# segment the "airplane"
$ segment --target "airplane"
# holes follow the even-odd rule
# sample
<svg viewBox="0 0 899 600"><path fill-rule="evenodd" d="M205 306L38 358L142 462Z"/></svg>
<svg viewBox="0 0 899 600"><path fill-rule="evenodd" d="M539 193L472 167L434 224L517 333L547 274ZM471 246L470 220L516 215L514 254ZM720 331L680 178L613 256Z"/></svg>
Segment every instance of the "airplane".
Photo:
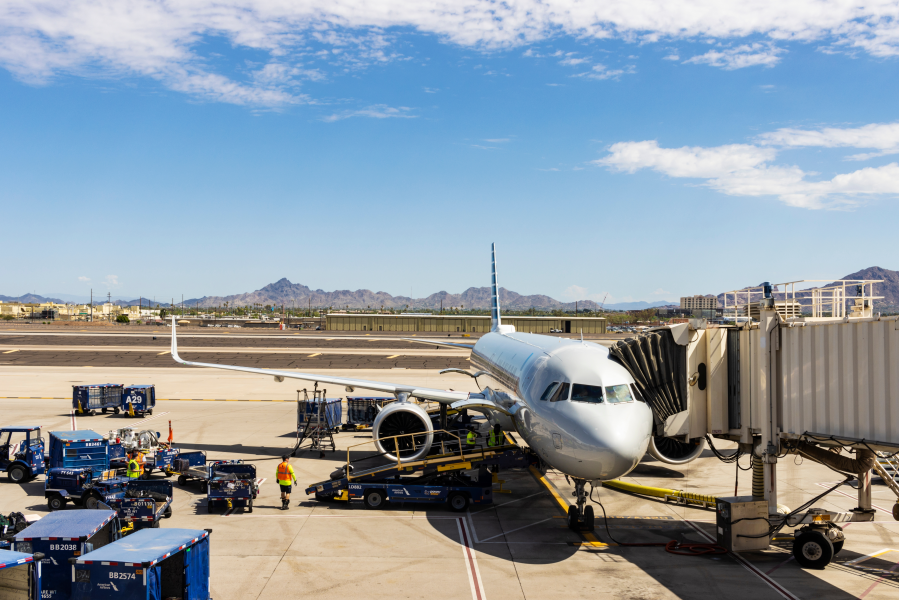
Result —
<svg viewBox="0 0 899 600"><path fill-rule="evenodd" d="M652 410L642 398L629 371L611 357L608 348L594 342L516 332L514 326L502 324L496 273L496 244L491 245L491 331L472 344L414 340L434 345L469 348L474 372L454 368L441 371L459 373L476 378L488 376L496 385L484 387L480 393L444 390L318 374L193 362L182 359L177 352L176 323L172 322L171 358L183 365L222 369L273 376L277 382L288 378L342 386L349 392L362 388L394 395L397 401L384 406L373 423L372 434L379 451L394 461L393 452L400 453L403 460L416 460L427 455L434 440L434 428L427 412L409 398L436 401L457 410L474 410L486 415L490 424L498 423L505 431L515 430L542 461L541 467L553 468L574 480L577 502L568 511L568 526L576 530L593 528L593 508L587 504L586 485L622 477L635 469L647 451L664 462L678 465L697 457L700 452L667 457L661 439L656 440ZM414 445L382 447L379 438L412 433L421 435Z"/></svg>

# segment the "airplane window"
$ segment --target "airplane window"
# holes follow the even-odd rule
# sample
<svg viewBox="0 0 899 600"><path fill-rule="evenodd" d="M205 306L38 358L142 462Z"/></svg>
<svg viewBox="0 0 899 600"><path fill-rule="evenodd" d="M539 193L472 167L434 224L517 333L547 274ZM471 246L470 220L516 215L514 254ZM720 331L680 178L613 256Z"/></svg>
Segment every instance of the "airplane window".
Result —
<svg viewBox="0 0 899 600"><path fill-rule="evenodd" d="M614 386L607 386L606 391L609 403L624 403L633 401L628 385L616 385Z"/></svg>
<svg viewBox="0 0 899 600"><path fill-rule="evenodd" d="M550 399L557 390L560 385L560 382L552 382L546 389L540 398L542 401L546 401Z"/></svg>
<svg viewBox="0 0 899 600"><path fill-rule="evenodd" d="M642 395L637 385L633 384L631 387L632 394L634 398L638 401L645 403L645 400Z"/></svg>
<svg viewBox="0 0 899 600"><path fill-rule="evenodd" d="M569 394L570 385L567 383L563 383L559 388L559 390L551 397L550 401L554 402L559 401L564 401L568 400Z"/></svg>
<svg viewBox="0 0 899 600"><path fill-rule="evenodd" d="M603 402L603 390L601 386L593 386L582 384L573 384L571 399L573 401L597 403Z"/></svg>

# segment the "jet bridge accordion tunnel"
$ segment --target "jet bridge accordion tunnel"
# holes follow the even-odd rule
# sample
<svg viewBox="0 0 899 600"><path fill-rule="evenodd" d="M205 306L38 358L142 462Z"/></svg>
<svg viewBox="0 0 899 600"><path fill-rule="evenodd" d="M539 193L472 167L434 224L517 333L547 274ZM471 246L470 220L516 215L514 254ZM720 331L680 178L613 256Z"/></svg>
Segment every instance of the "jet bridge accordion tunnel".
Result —
<svg viewBox="0 0 899 600"><path fill-rule="evenodd" d="M857 515L871 511L871 470L899 499L899 359L899 316L785 317L770 303L760 302L758 320L720 328L698 318L687 323L653 329L636 338L619 341L609 351L633 376L637 392L653 411L655 428L650 451L656 459L671 464L684 464L701 454L706 436L738 442L741 452L752 452L759 482L753 495L763 494L772 515L777 513L776 463L787 453L797 454L859 479ZM899 521L899 503L893 513Z"/></svg>

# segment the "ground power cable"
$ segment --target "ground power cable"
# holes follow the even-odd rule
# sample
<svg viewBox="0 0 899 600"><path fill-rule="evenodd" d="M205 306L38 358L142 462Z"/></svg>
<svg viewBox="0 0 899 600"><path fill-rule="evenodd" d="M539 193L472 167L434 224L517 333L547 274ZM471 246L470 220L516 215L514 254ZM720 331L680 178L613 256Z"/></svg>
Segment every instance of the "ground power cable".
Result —
<svg viewBox="0 0 899 600"><path fill-rule="evenodd" d="M602 511L605 529L609 539L620 546L627 547L664 547L667 552L673 554L687 556L718 555L727 554L727 549L717 544L705 543L683 542L676 540L672 540L664 542L626 543L618 541L611 535L608 524L608 519L603 504L593 498L593 492L594 488L592 484L589 496L590 501L599 506Z"/></svg>

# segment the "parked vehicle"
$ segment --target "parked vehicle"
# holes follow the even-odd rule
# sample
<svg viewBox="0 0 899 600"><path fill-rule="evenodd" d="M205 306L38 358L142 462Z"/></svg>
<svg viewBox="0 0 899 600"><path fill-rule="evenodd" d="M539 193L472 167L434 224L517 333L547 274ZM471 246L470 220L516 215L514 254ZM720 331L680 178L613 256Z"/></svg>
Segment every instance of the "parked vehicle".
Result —
<svg viewBox="0 0 899 600"><path fill-rule="evenodd" d="M13 426L0 428L0 470L6 471L8 477L14 484L26 481L44 473L46 468L44 455L45 449L44 441L40 434L41 426L37 425L30 426Z"/></svg>

